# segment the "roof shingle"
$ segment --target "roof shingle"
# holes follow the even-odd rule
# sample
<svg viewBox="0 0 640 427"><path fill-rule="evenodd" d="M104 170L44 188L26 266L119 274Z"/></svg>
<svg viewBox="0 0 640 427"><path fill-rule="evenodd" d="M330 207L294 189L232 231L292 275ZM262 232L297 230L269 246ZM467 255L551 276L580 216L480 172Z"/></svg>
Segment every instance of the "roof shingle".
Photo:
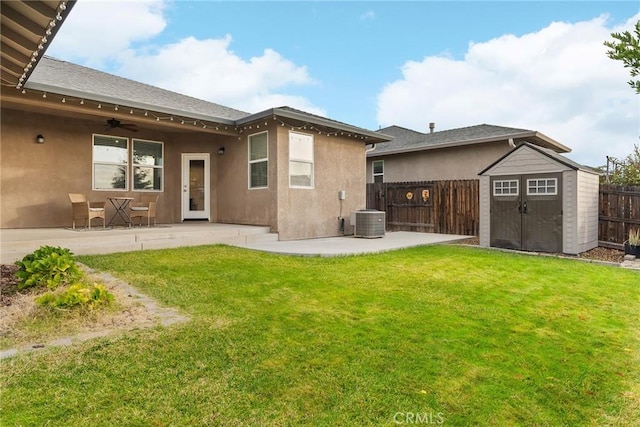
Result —
<svg viewBox="0 0 640 427"><path fill-rule="evenodd" d="M178 111L204 118L219 119L231 121L246 117L249 113L142 83L64 61L45 56L41 60L29 79L27 86L39 90L46 90L71 96L75 96L115 103L119 101L126 105L163 112L174 113Z"/></svg>
<svg viewBox="0 0 640 427"><path fill-rule="evenodd" d="M511 139L520 142L527 140L537 145L553 149L559 152L570 152L569 148L550 138L536 131L525 129L514 128L485 124L429 133L424 133L397 126L392 126L378 130L380 132L394 137L393 141L377 144L375 151L368 153L369 158L384 155L443 148L458 145L466 145L496 141L505 141Z"/></svg>

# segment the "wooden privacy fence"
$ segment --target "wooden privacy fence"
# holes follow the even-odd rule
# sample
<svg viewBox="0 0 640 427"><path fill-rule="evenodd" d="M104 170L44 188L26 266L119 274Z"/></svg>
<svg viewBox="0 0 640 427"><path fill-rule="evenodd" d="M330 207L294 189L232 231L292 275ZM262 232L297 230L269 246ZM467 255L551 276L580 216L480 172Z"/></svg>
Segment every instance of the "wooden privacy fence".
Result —
<svg viewBox="0 0 640 427"><path fill-rule="evenodd" d="M479 180L452 180L450 181L435 181L367 184L367 209L375 209L386 212L387 231L408 231L431 232L447 234L479 235ZM630 229L640 228L640 186L621 186L601 184L599 194L599 215L598 238L601 246L620 247L628 237Z"/></svg>
<svg viewBox="0 0 640 427"><path fill-rule="evenodd" d="M411 182L393 183L375 183L367 184L367 209L375 209L386 212L386 229L390 231L415 231L478 236L479 232L479 180L451 180L445 181Z"/></svg>
<svg viewBox="0 0 640 427"><path fill-rule="evenodd" d="M640 228L640 186L621 186L605 184L601 184L599 196L599 224L598 237L601 246L613 243L618 244L622 244L628 237L630 229Z"/></svg>

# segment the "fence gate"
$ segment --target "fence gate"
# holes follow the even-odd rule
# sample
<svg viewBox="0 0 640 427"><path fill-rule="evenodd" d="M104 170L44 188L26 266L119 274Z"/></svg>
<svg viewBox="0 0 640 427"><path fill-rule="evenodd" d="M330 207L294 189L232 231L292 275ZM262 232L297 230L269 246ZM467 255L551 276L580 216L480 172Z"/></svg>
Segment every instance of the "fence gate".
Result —
<svg viewBox="0 0 640 427"><path fill-rule="evenodd" d="M490 246L531 251L556 252L562 252L562 206L561 173L547 174L518 175L508 176L491 176L491 205Z"/></svg>

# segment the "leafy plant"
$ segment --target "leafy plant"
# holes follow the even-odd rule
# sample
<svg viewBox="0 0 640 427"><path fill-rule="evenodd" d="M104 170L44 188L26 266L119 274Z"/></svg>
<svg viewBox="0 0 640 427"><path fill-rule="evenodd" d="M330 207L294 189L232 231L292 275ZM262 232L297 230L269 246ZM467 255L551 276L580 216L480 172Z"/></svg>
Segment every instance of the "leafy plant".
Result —
<svg viewBox="0 0 640 427"><path fill-rule="evenodd" d="M635 229L637 230L630 229L629 234L628 244L631 246L640 246L640 229Z"/></svg>
<svg viewBox="0 0 640 427"><path fill-rule="evenodd" d="M604 45L611 49L607 52L607 56L612 59L622 61L625 68L629 68L631 77L634 78L640 74L640 21L636 21L633 34L629 31L618 33L612 33L611 36L616 40L604 42ZM640 95L640 79L632 79L627 83Z"/></svg>
<svg viewBox="0 0 640 427"><path fill-rule="evenodd" d="M62 291L54 292L48 292L36 298L35 301L39 306L48 307L56 309L60 309L71 308L79 306L84 306L93 309L101 305L108 305L114 300L114 296L102 285L98 284L94 284L90 287L84 283L77 283Z"/></svg>
<svg viewBox="0 0 640 427"><path fill-rule="evenodd" d="M635 144L632 153L627 156L623 161L612 157L607 157L607 165L606 170L603 169L605 182L618 185L629 185L631 186L640 185L640 145Z"/></svg>
<svg viewBox="0 0 640 427"><path fill-rule="evenodd" d="M82 277L82 273L76 263L70 250L65 248L48 246L42 246L32 253L27 255L20 261L14 262L20 269L15 273L19 280L18 287L22 289L30 287L42 286L50 289L54 289L61 285L74 283Z"/></svg>

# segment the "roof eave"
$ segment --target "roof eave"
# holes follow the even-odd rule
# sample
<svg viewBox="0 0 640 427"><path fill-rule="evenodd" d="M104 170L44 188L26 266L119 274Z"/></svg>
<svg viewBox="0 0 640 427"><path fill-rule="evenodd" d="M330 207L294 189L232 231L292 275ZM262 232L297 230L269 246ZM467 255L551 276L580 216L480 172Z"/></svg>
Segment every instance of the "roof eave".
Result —
<svg viewBox="0 0 640 427"><path fill-rule="evenodd" d="M272 108L245 117L237 120L235 123L240 126L258 120L262 120L266 118L282 117L305 122L309 122L317 125L363 136L366 143L376 143L387 142L393 140L392 136L387 135L353 126L337 122L317 116L281 108Z"/></svg>
<svg viewBox="0 0 640 427"><path fill-rule="evenodd" d="M551 138L541 133L536 131L535 133L534 131L535 136L543 140L549 144L550 145L557 148L557 149L553 150L559 153L568 153L572 151L571 148L570 148Z"/></svg>
<svg viewBox="0 0 640 427"><path fill-rule="evenodd" d="M21 34L13 32L13 40L20 45L22 49L32 52L28 55L22 54L16 49L13 51L18 53L20 57L26 59L20 66L24 72L20 75L10 79L5 80L5 65L2 66L3 72L3 84L8 84L15 85L15 89L21 89L28 81L33 71L43 56L75 4L76 0L60 0L56 8L50 10L51 14L45 13L45 8L35 3L30 6L37 10L41 15L50 20L45 27L41 27L42 33L40 34L30 33L38 36L39 41L34 44ZM24 15L15 14L25 25L31 24L32 28L36 24ZM12 56L12 60L4 61L16 65L20 62L16 56ZM5 17L5 12L3 9L3 19L10 19ZM5 4L6 8L11 9L12 8Z"/></svg>
<svg viewBox="0 0 640 427"><path fill-rule="evenodd" d="M55 93L64 96L93 101L95 102L116 105L120 107L153 111L166 114L201 120L204 120L232 126L236 126L236 121L229 119L175 109L166 106L162 106L126 100L102 95L93 94L62 87L49 85L41 83L35 83L29 82L24 88L49 93Z"/></svg>
<svg viewBox="0 0 640 427"><path fill-rule="evenodd" d="M491 142L509 141L509 139L518 140L522 140L528 138L538 138L554 148L554 151L562 153L569 153L571 149L539 132L535 131L517 133L504 135L497 137L482 138L470 140L419 146L402 149L377 152L373 151L367 154L368 157L377 157L387 155L392 155L409 153L436 149L449 148Z"/></svg>

